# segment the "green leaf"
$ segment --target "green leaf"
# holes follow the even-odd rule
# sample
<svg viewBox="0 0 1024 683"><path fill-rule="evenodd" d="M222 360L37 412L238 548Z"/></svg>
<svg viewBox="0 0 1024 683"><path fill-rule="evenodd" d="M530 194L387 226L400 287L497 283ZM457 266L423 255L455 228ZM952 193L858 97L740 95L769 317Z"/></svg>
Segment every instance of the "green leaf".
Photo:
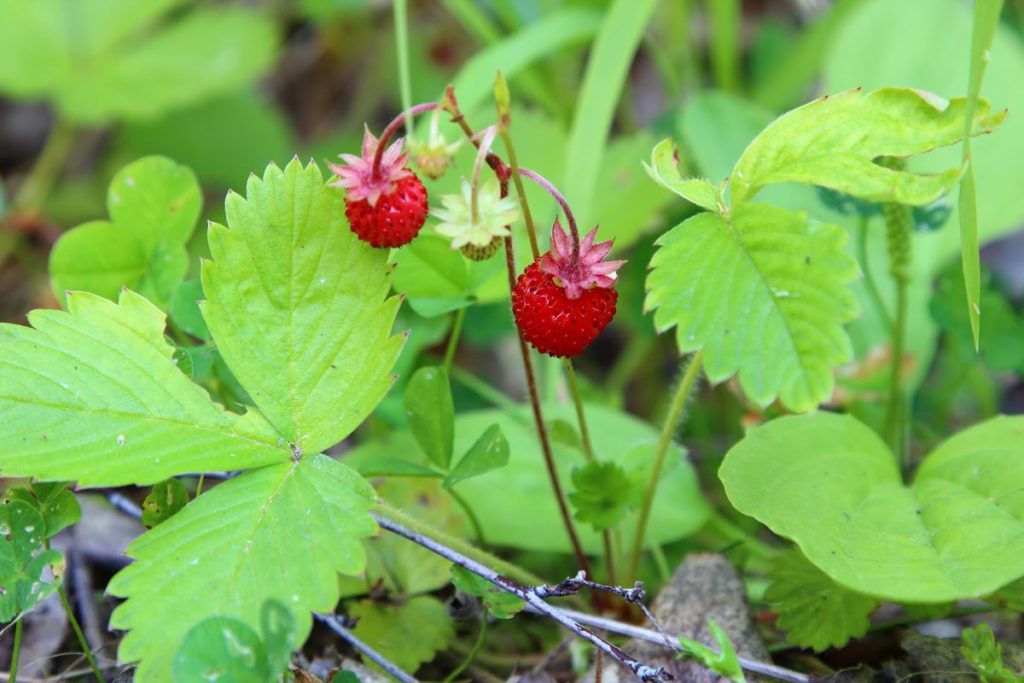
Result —
<svg viewBox="0 0 1024 683"><path fill-rule="evenodd" d="M187 633L173 661L174 682L181 683L206 680L213 681L229 681L233 683L273 683L279 679L268 667L266 648L256 631L239 619L224 617L211 617L199 623Z"/></svg>
<svg viewBox="0 0 1024 683"><path fill-rule="evenodd" d="M8 622L32 608L56 590L60 576L63 572L63 559L59 552L52 550L43 550L45 525L43 515L30 504L21 500L0 503L0 588L0 622ZM53 583L45 583L41 574L49 566L56 578Z"/></svg>
<svg viewBox="0 0 1024 683"><path fill-rule="evenodd" d="M458 251L452 249L448 239L432 233L421 235L408 246L396 252L394 259L396 266L394 280L394 290L408 294L410 307L418 314L425 317L433 317L468 306L476 299L477 291L490 275L504 268L501 259L496 258L481 262L470 262Z"/></svg>
<svg viewBox="0 0 1024 683"><path fill-rule="evenodd" d="M589 225L595 218L593 207L598 177L616 106L635 54L657 3L652 0L614 0L605 14L591 50L578 96L575 102L575 114L565 154L566 162L564 193L575 208L577 218L582 225Z"/></svg>
<svg viewBox="0 0 1024 683"><path fill-rule="evenodd" d="M963 139L963 160L965 172L960 184L959 209L961 238L962 267L967 296L967 306L974 345L978 349L980 330L980 256L977 199L971 150L971 122L976 109L985 104L979 97L982 80L1003 5L1003 0L978 0L974 6L973 29L971 48L971 61Z"/></svg>
<svg viewBox="0 0 1024 683"><path fill-rule="evenodd" d="M510 619L525 608L525 602L516 596L500 588L489 581L457 565L452 565L450 570L453 585L459 590L470 595L481 598L489 614L499 619Z"/></svg>
<svg viewBox="0 0 1024 683"><path fill-rule="evenodd" d="M122 168L112 180L108 191L107 204L112 221L92 221L66 232L53 247L49 264L53 289L63 301L65 290L89 291L114 300L122 287L136 289L163 308L188 269L187 255L183 247L192 234L202 205L201 191L192 171L164 157L145 157Z"/></svg>
<svg viewBox="0 0 1024 683"><path fill-rule="evenodd" d="M365 477L410 477L443 478L445 474L431 467L425 466L397 457L380 456L358 463L356 470Z"/></svg>
<svg viewBox="0 0 1024 683"><path fill-rule="evenodd" d="M727 454L719 473L730 501L738 510L761 521L778 534L794 540L810 561L841 585L863 594L900 602L933 603L984 596L1024 574L1024 500L1018 494L1024 487L1024 418L998 417L955 435L926 457L910 487L903 485L895 457L873 431L852 417L822 413L780 418L754 430Z"/></svg>
<svg viewBox="0 0 1024 683"><path fill-rule="evenodd" d="M263 177L249 176L246 198L231 192L226 200L227 227L211 223L208 235L213 260L203 262L202 285L207 298L201 309L224 360L272 425L296 448L304 452L316 453L338 442L353 431L385 395L392 382L391 371L402 345L402 337L390 335L400 299L388 296L391 268L386 264L387 251L378 250L359 240L346 226L342 192L325 185L319 168L293 160L283 171L271 163Z"/></svg>
<svg viewBox="0 0 1024 683"><path fill-rule="evenodd" d="M819 185L872 201L919 205L929 204L950 190L960 179L963 169L958 166L933 175L888 169L874 162L878 156L907 157L958 142L964 136L966 104L965 99L956 99L948 103L932 95L915 90L889 87L866 93L856 89L821 98L787 113L768 126L747 148L736 164L730 179L730 191L734 206L749 202L763 186L774 183L797 182ZM990 116L988 103L980 100L970 126L973 135L989 132L1002 123L1006 111Z"/></svg>
<svg viewBox="0 0 1024 683"><path fill-rule="evenodd" d="M277 42L273 22L254 11L223 7L204 7L168 16L169 11L183 4L182 0L161 0L139 3L129 0L80 0L71 11L63 0L41 0L30 2L0 2L0 90L22 99L46 98L52 101L63 118L93 125L117 119L143 119L227 91L253 80L274 62Z"/></svg>
<svg viewBox="0 0 1024 683"><path fill-rule="evenodd" d="M143 501L142 508L142 524L148 528L152 528L165 521L185 507L189 501L189 495L183 484L175 478L169 478L154 485L150 492Z"/></svg>
<svg viewBox="0 0 1024 683"><path fill-rule="evenodd" d="M679 349L684 355L704 348L704 369L710 381L718 383L738 373L740 385L750 399L763 406L778 398L793 411L809 411L830 396L834 384L833 367L851 359L851 346L842 326L857 314L856 301L847 286L858 274L856 261L842 250L847 236L840 227L810 221L806 215L763 204L747 204L737 207L731 219L712 213L697 214L660 237L658 250L651 261L646 308L655 309L654 322L659 332L676 326Z"/></svg>
<svg viewBox="0 0 1024 683"><path fill-rule="evenodd" d="M5 476L30 476L45 480L75 480L86 486L114 486L128 484L151 484L177 474L243 469L289 460L290 453L271 426L255 410L240 417L212 403L204 390L190 381L171 360L175 350L164 338L164 315L141 296L126 289L117 304L90 293L74 293L68 297L68 311L38 310L28 314L32 327L0 324L0 422L8 426L0 461Z"/></svg>
<svg viewBox="0 0 1024 683"><path fill-rule="evenodd" d="M211 616L238 618L252 629L261 628L263 601L275 599L287 607L296 625L293 643L303 642L311 629L310 611L333 611L339 596L337 573L356 575L364 569L365 557L360 541L377 529L368 511L375 497L371 488L351 469L325 456L318 455L246 472L209 490L168 520L132 542L126 553L136 561L116 575L107 588L109 593L128 599L114 610L110 626L129 631L119 645L118 659L125 662L141 661L136 676L141 680L165 680L175 655L189 629Z"/></svg>
<svg viewBox="0 0 1024 683"><path fill-rule="evenodd" d="M791 643L820 652L831 647L842 647L852 638L863 636L870 626L869 617L878 605L878 601L837 584L796 550L781 553L773 559L768 573L771 581L763 597L779 615L777 625L786 632L786 639Z"/></svg>
<svg viewBox="0 0 1024 683"><path fill-rule="evenodd" d="M699 178L684 179L679 172L678 150L670 138L666 138L656 145L652 151L650 164L644 163L644 167L650 178L663 187L692 203L710 211L721 212L724 208L717 188L705 179Z"/></svg>
<svg viewBox="0 0 1024 683"><path fill-rule="evenodd" d="M493 424L486 429L445 478L443 485L446 489L452 487L458 482L483 475L506 466L509 460L509 445L498 424Z"/></svg>
<svg viewBox="0 0 1024 683"><path fill-rule="evenodd" d="M568 494L568 498L573 507L575 519L590 524L598 531L603 531L616 526L621 522L630 506L633 490L632 483L623 468L614 462L591 461L583 466L572 470L573 491Z"/></svg>
<svg viewBox="0 0 1024 683"><path fill-rule="evenodd" d="M736 161L761 130L770 124L775 117L774 112L745 99L724 91L706 90L696 92L683 107L677 125L686 153L686 161L692 159L701 173L706 177L716 180L728 177Z"/></svg>
<svg viewBox="0 0 1024 683"><path fill-rule="evenodd" d="M976 627L964 629L961 636L962 640L961 652L970 664L977 672L979 677L983 683L1020 683L1024 678L1019 676L1006 666L1003 660L1001 647L996 640L990 626L985 622L981 622Z"/></svg>
<svg viewBox="0 0 1024 683"><path fill-rule="evenodd" d="M180 283L176 288L171 298L168 309L168 314L172 322L180 329L188 334L205 341L209 341L211 337L209 330L202 316L198 302L204 298L201 282L197 279L191 279Z"/></svg>
<svg viewBox="0 0 1024 683"><path fill-rule="evenodd" d="M420 596L395 605L379 604L369 600L358 602L349 609L349 615L359 620L353 631L356 636L404 671L415 672L422 664L433 660L437 652L445 649L454 638L454 626L441 601L429 596ZM365 660L367 665L374 666L369 660Z"/></svg>
<svg viewBox="0 0 1024 683"><path fill-rule="evenodd" d="M411 431L423 451L434 464L446 471L451 461L454 437L454 410L451 391L447 374L441 367L423 367L416 371L407 386L404 399L405 414Z"/></svg>
<svg viewBox="0 0 1024 683"><path fill-rule="evenodd" d="M722 628L714 620L708 619L708 628L715 640L719 650L718 653L695 640L680 637L679 641L682 651L680 658L690 656L712 671L728 678L735 683L745 683L745 678L732 642Z"/></svg>
<svg viewBox="0 0 1024 683"><path fill-rule="evenodd" d="M30 488L20 487L8 489L4 494L5 498L11 501L20 500L30 505L39 511L44 520L44 538L49 539L65 528L77 523L81 517L81 509L75 496L67 487L66 483L56 482L52 483L32 482Z"/></svg>

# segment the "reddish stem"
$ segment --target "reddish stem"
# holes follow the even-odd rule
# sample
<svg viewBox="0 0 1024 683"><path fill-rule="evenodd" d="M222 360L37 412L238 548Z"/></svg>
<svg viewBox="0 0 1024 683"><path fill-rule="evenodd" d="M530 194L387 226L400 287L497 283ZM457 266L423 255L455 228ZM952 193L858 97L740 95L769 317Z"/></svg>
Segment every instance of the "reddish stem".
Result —
<svg viewBox="0 0 1024 683"><path fill-rule="evenodd" d="M538 173L528 168L521 167L519 170L522 176L529 178L535 182L548 192L556 201L560 206L567 220L572 238L573 244L573 253L574 261L579 262L580 239L576 220L567 200L561 192L549 181Z"/></svg>
<svg viewBox="0 0 1024 683"><path fill-rule="evenodd" d="M377 177L379 173L379 169L383 154L389 141L394 134L404 123L407 118L412 117L421 113L440 108L440 104L436 102L429 102L416 105L397 115L388 125L382 133L378 141L372 168L373 177Z"/></svg>

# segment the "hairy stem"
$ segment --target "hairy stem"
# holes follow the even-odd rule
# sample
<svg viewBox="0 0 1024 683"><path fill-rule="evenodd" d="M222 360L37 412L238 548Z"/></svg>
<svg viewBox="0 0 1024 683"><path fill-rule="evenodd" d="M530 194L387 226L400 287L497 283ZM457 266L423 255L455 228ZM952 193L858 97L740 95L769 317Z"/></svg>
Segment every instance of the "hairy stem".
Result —
<svg viewBox="0 0 1024 683"><path fill-rule="evenodd" d="M52 127L42 151L12 201L12 210L17 213L38 213L47 199L71 152L77 131L73 125L58 119Z"/></svg>
<svg viewBox="0 0 1024 683"><path fill-rule="evenodd" d="M683 378L676 391L662 427L645 493L634 536L629 559L626 579L631 580L636 577L643 548L647 527L665 459L688 400L696 388L702 366L703 350L694 354L691 358Z"/></svg>
<svg viewBox="0 0 1024 683"><path fill-rule="evenodd" d="M579 257L580 241L578 227L575 217L567 200L561 192L548 180L536 172L526 168L521 168L520 171L522 175L534 181L544 189L556 200L563 212L569 225L570 233L572 237L574 258L578 261Z"/></svg>
<svg viewBox="0 0 1024 683"><path fill-rule="evenodd" d="M451 375L454 357L458 344L460 338L466 312L466 307L458 309L454 315L452 327L448 340L443 361L443 367L447 374Z"/></svg>
<svg viewBox="0 0 1024 683"><path fill-rule="evenodd" d="M421 113L438 109L441 105L435 102L424 103L413 106L398 114L388 125L384 130L378 140L373 162L373 174L376 176L379 172L381 160L390 140L399 128L409 119Z"/></svg>

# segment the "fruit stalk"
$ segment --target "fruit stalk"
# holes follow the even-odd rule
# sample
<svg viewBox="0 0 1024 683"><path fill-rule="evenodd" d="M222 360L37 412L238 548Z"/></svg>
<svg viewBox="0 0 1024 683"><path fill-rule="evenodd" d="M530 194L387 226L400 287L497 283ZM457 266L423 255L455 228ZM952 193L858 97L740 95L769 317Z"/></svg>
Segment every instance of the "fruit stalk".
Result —
<svg viewBox="0 0 1024 683"><path fill-rule="evenodd" d="M373 161L373 171L374 177L377 177L380 168L381 160L390 140L398 129L404 124L407 118L411 118L421 113L434 110L442 106L436 102L429 102L416 105L398 114L388 125L381 134L378 141Z"/></svg>
<svg viewBox="0 0 1024 683"><path fill-rule="evenodd" d="M528 168L520 168L520 173L524 176L534 181L548 192L556 201L560 206L567 220L572 240L574 260L579 261L580 241L578 229L575 217L564 195L549 181L538 173Z"/></svg>

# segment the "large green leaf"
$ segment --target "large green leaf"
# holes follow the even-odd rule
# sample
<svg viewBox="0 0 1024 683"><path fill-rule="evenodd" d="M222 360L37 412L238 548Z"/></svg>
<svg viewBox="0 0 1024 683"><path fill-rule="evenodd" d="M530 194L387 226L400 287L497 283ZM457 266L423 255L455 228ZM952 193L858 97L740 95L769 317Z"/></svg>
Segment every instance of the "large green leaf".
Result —
<svg viewBox="0 0 1024 683"><path fill-rule="evenodd" d="M963 168L958 165L934 175L892 170L873 162L879 156L907 157L958 142L964 136L967 105L963 98L947 102L923 92L902 88L882 88L868 93L856 89L821 98L787 113L772 123L750 144L737 162L730 179L731 198L736 205L749 201L764 186L773 183L798 182L828 187L863 199L917 205L929 204L950 190L960 178ZM974 111L973 134L989 132L1003 122L1005 111L990 115L988 102L981 100Z"/></svg>
<svg viewBox="0 0 1024 683"><path fill-rule="evenodd" d="M0 423L5 424L5 438L0 448L0 468L5 476L30 476L46 480L76 480L85 485L150 484L181 473L232 470L284 461L290 455L271 426L255 411L240 417L211 402L205 392L181 373L172 360L174 349L164 338L164 314L139 295L125 289L117 304L90 293L72 293L68 298L68 311L39 310L28 314L32 327L0 325Z"/></svg>
<svg viewBox="0 0 1024 683"><path fill-rule="evenodd" d="M244 473L204 493L176 515L134 541L126 552L137 561L122 571L109 583L108 592L128 599L113 612L111 627L129 630L119 645L118 658L126 662L141 661L135 677L141 681L170 681L172 661L188 630L210 616L237 617L253 629L260 629L262 604L270 598L287 606L296 624L295 642L302 642L311 630L311 611L333 611L339 596L337 572L353 575L362 571L366 562L360 540L377 529L368 512L374 498L373 490L353 471L328 457L317 455Z"/></svg>
<svg viewBox="0 0 1024 683"><path fill-rule="evenodd" d="M570 546L564 529L556 523L559 513L543 463L540 447L528 407L517 413L487 410L460 413L456 419L455 451L467 451L484 431L496 423L508 441L510 456L507 466L457 483L457 491L469 504L478 518L487 541L496 545L551 552L570 552ZM670 451L654 503L649 532L652 542L665 543L683 538L701 526L707 518L709 508L700 491L695 475L682 449L674 448ZM647 481L652 450L659 437L656 429L628 414L598 404L588 404L586 408L592 441L599 458L620 464L635 480ZM411 436L404 432L396 432L383 439L366 443L345 457L357 470L377 457L406 457L418 451ZM567 489L573 467L583 465L585 461L580 447L557 442L552 444L556 466L561 481ZM577 526L584 549L595 554L603 552L601 536L588 527ZM544 405L545 418L576 422L574 407L564 404ZM635 525L635 512L624 518L625 529Z"/></svg>
<svg viewBox="0 0 1024 683"><path fill-rule="evenodd" d="M729 499L737 509L760 520L776 533L794 540L813 563L840 584L864 594L903 602L934 603L986 595L1024 574L1024 418L998 417L952 437L926 458L910 487L903 485L894 456L873 431L852 417L820 413L778 419L754 430L728 453L719 473Z"/></svg>
<svg viewBox="0 0 1024 683"><path fill-rule="evenodd" d="M213 261L203 262L204 317L225 361L271 423L297 449L314 454L345 438L376 406L392 384L391 371L402 345L402 336L390 336L400 299L388 296L391 270L386 261L388 251L374 249L357 238L349 229L344 217L343 192L326 186L317 165L302 166L296 158L283 171L272 163L262 177L250 176L246 198L231 192L226 203L228 227L212 223L208 235Z"/></svg>
<svg viewBox="0 0 1024 683"><path fill-rule="evenodd" d="M49 264L53 289L63 301L65 290L84 290L114 299L123 286L135 289L162 307L167 306L175 289L187 271L187 256L184 246L192 234L202 205L201 191L193 171L164 157L145 157L122 168L112 180L108 191L107 204L111 221L93 221L77 227L62 235L51 252Z"/></svg>
<svg viewBox="0 0 1024 683"><path fill-rule="evenodd" d="M0 0L0 89L18 98L49 98L65 118L85 123L101 123L116 119L144 119L249 82L274 62L277 41L273 22L253 11L223 7L203 7L168 18L168 10L185 3L181 0L155 0L147 3L134 0L35 0L31 2Z"/></svg>
<svg viewBox="0 0 1024 683"><path fill-rule="evenodd" d="M843 325L857 314L856 301L846 285L858 275L857 263L842 251L847 235L838 227L809 220L807 215L764 204L743 204L728 218L707 212L694 216L659 238L648 279L647 308L655 309L654 323L660 331L676 326L680 351L686 353L704 349L704 367L709 380L719 383L738 372L740 384L751 399L764 406L779 397L790 410L808 411L829 397L834 384L833 367L851 359L851 349Z"/></svg>

